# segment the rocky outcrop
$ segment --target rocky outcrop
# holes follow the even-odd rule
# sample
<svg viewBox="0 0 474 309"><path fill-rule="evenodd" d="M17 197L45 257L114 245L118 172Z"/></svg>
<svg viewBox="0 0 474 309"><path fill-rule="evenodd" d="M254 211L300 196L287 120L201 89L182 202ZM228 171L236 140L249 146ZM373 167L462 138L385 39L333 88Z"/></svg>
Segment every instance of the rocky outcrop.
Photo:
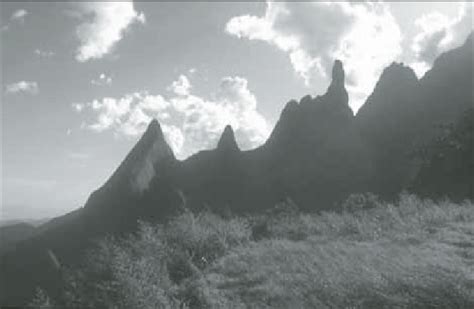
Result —
<svg viewBox="0 0 474 309"><path fill-rule="evenodd" d="M153 119L144 134L117 169L105 184L104 187L116 187L122 190L128 190L134 193L143 193L149 186L150 181L155 177L160 177L160 173L164 169L166 169L168 165L176 160L174 155L164 136L160 125L156 119Z"/></svg>
<svg viewBox="0 0 474 309"><path fill-rule="evenodd" d="M266 169L264 173L270 183L275 184L275 197L289 196L301 206L312 210L330 208L333 203L353 192L363 190L369 176L371 167L366 155L363 142L355 126L355 118L348 104L348 97L344 82L344 70L341 62L336 60L333 68L332 81L324 95L313 97L308 95L302 98L299 102L291 101L286 105L269 139L262 149L255 150L265 153Z"/></svg>
<svg viewBox="0 0 474 309"><path fill-rule="evenodd" d="M232 127L229 125L227 125L224 130L221 136L217 145L217 150L220 152L226 153L233 152L238 152L239 148L236 141Z"/></svg>

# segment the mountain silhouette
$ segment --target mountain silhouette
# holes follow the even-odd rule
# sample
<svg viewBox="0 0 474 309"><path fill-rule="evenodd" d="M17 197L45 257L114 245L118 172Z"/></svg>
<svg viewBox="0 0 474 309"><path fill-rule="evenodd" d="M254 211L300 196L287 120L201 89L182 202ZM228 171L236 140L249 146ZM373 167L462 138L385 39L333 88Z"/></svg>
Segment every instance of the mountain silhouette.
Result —
<svg viewBox="0 0 474 309"><path fill-rule="evenodd" d="M239 151L239 148L236 141L233 129L230 125L227 125L224 130L221 136L217 145L217 149L218 151L227 152L234 152Z"/></svg>
<svg viewBox="0 0 474 309"><path fill-rule="evenodd" d="M436 126L441 123L453 123L473 104L472 89L472 33L464 45L443 54L435 61L432 69L419 80L410 68L395 62L384 70L373 92L355 116L348 104L348 94L345 87L345 75L342 62L337 59L334 63L331 82L324 94L315 97L308 95L298 101L292 100L286 104L268 140L261 146L253 150L241 151L236 142L232 126L226 126L215 148L201 151L182 161L176 159L164 136L158 121L153 120L137 143L105 184L91 194L84 207L51 221L37 229L33 236L16 244L15 249L1 255L0 305L19 305L29 300L36 286L46 287L53 298L60 287L60 271L56 263L51 263L52 253L61 264L70 265L78 261L84 251L95 239L108 235L118 235L135 230L138 220L162 222L185 207L191 210L209 209L219 212L254 212L263 211L281 201L291 199L303 210L318 211L331 209L352 193L372 191L388 198L411 186L414 181L432 181L425 175L443 175L439 172L430 172L410 156L422 143L429 143L439 135Z"/></svg>
<svg viewBox="0 0 474 309"><path fill-rule="evenodd" d="M439 126L457 121L465 111L473 106L472 84L473 80L473 63L472 32L464 45L440 55L431 68L419 81L412 69L402 64L394 63L384 70L373 92L359 111L356 118L359 129L371 152L371 160L375 166L374 173L370 185L371 191L387 197L392 197L408 187L417 175L421 165L411 158L411 154L424 144L432 142L440 133Z"/></svg>

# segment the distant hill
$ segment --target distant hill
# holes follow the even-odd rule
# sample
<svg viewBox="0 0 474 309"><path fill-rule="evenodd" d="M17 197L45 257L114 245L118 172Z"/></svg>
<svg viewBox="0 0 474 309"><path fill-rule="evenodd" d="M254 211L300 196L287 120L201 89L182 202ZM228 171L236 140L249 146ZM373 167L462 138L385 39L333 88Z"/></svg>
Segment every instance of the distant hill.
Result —
<svg viewBox="0 0 474 309"><path fill-rule="evenodd" d="M41 225L49 221L51 219L49 218L42 218L40 219L12 219L0 220L0 228L3 227L16 224L23 223L29 224L36 227Z"/></svg>
<svg viewBox="0 0 474 309"><path fill-rule="evenodd" d="M18 223L14 224L8 224L10 225L0 227L0 254L5 251L11 249L11 246L20 241L31 237L35 234L36 228L30 224L24 223Z"/></svg>
<svg viewBox="0 0 474 309"><path fill-rule="evenodd" d="M1 255L0 304L17 305L29 300L36 286L44 286L53 297L58 291L61 274L60 265L75 264L93 240L108 234L117 235L125 234L135 229L139 220L163 222L184 207L194 210L209 209L219 212L261 212L281 201L291 200L302 209L310 211L330 210L352 193L371 191L389 199L402 190L412 188L415 178L425 183L436 182L435 178L444 177L442 173L431 177L419 177L423 164L418 160L413 160L410 156L421 144L433 142L439 134L435 127L441 123L455 122L473 104L472 87L473 57L472 34L464 45L440 56L420 81L409 67L395 63L385 69L373 92L355 117L349 107L343 64L336 60L332 72L332 81L325 94L316 97L306 96L298 101L293 100L287 103L268 140L260 147L247 151L240 151L231 126L226 127L216 148L202 151L182 161L176 159L165 139L159 123L154 119L144 134L117 169L104 185L91 194L84 207L51 221L40 227L40 231L14 245L16 249Z"/></svg>

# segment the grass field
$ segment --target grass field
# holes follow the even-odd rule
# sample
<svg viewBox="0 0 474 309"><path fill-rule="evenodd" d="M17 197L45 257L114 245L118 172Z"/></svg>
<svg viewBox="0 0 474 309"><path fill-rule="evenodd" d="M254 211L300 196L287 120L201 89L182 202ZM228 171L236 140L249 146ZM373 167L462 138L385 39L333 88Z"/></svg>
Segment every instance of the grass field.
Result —
<svg viewBox="0 0 474 309"><path fill-rule="evenodd" d="M104 240L91 255L84 268L70 272L67 297L61 301L71 307L90 308L105 306L119 308L442 308L474 308L474 205L470 202L454 204L448 201L434 202L403 194L396 203L379 202L374 196L361 196L350 199L343 206L344 211L315 214L302 213L293 207L286 206L267 213L244 218L240 217L225 218L209 213L193 214L187 211L164 226L143 225L140 233L123 240Z"/></svg>

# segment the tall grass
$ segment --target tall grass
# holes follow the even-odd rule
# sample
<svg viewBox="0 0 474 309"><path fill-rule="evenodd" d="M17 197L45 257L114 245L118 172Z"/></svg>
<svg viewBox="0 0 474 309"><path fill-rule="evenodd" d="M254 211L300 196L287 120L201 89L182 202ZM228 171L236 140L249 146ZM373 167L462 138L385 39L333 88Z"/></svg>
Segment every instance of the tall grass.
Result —
<svg viewBox="0 0 474 309"><path fill-rule="evenodd" d="M373 195L353 196L342 205L343 211L317 214L301 213L292 203L264 215L224 218L208 212L197 214L186 211L165 225L142 224L139 232L124 239L105 239L92 252L82 268L70 272L64 299L56 301L64 307L89 308L378 308L474 308L474 205L468 201L456 204L447 200L435 202L404 194L394 203L381 202Z"/></svg>

